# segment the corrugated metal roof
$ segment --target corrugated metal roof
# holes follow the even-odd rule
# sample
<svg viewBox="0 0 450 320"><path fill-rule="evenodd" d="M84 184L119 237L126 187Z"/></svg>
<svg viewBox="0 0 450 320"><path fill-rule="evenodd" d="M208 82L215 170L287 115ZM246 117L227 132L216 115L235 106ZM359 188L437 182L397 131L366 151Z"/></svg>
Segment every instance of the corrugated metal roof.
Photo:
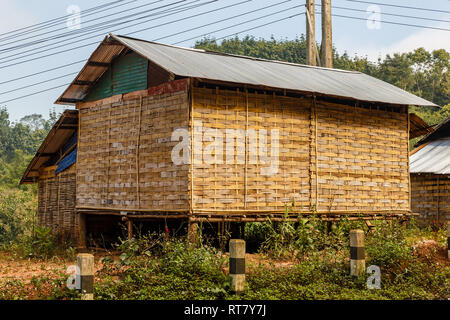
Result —
<svg viewBox="0 0 450 320"><path fill-rule="evenodd" d="M423 173L446 174L450 174L450 138L444 138L436 140L430 142L415 152L410 156L410 173Z"/></svg>
<svg viewBox="0 0 450 320"><path fill-rule="evenodd" d="M56 122L42 143L34 157L29 164L20 181L20 184L34 182L39 176L39 170L63 145L78 129L78 110L65 110Z"/></svg>
<svg viewBox="0 0 450 320"><path fill-rule="evenodd" d="M291 90L363 101L405 105L436 106L435 104L385 82L359 72L325 68L254 58L172 46L121 36L110 35L110 38L104 40L95 53L96 61L111 62L106 55L101 55L102 47L106 50L110 49L112 39L141 55L171 73L178 76L220 81L225 82ZM55 103L60 103L83 98L87 89L82 87L77 90L72 89L76 86L75 81ZM77 77L85 77L86 66ZM92 82L96 81L99 77L88 79ZM92 72L98 76L99 72ZM117 48L116 52L123 51Z"/></svg>

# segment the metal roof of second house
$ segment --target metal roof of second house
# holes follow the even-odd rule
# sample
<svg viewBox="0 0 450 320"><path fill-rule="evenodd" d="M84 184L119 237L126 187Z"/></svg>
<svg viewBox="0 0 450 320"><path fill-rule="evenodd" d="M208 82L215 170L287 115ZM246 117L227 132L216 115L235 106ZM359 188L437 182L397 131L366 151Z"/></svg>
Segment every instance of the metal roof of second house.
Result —
<svg viewBox="0 0 450 320"><path fill-rule="evenodd" d="M425 100L390 84L360 72L324 68L277 61L254 58L172 46L121 36L109 34L99 46L76 78L56 102L60 104L73 104L83 99L92 86L103 74L107 65L116 57L129 48L174 75L182 77L186 77L273 88L283 89L362 101L404 105L437 106L432 102Z"/></svg>
<svg viewBox="0 0 450 320"><path fill-rule="evenodd" d="M426 144L422 147L413 153L410 157L410 173L422 173L445 174L450 174L450 138L448 137L432 141Z"/></svg>

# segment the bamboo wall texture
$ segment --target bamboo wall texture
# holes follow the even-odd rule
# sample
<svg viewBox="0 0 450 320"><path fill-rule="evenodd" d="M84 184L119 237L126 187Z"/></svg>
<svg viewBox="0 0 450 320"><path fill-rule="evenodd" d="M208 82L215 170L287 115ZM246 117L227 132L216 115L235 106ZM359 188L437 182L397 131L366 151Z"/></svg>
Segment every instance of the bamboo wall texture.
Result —
<svg viewBox="0 0 450 320"><path fill-rule="evenodd" d="M53 230L65 235L75 237L77 236L78 224L75 211L76 183L75 184L76 174L75 164L68 169L55 176L48 178L40 179L38 185L38 223L41 225L52 228Z"/></svg>
<svg viewBox="0 0 450 320"><path fill-rule="evenodd" d="M411 174L411 203L412 211L416 213L420 213L420 219L424 222L428 222L435 220L442 222L446 220L450 220L450 175L424 174Z"/></svg>
<svg viewBox="0 0 450 320"><path fill-rule="evenodd" d="M211 209L211 211L225 209L282 210L294 200L296 210L332 212L342 211L381 212L385 210L409 211L408 138L407 115L405 108L387 110L371 109L321 102L314 103L313 99L292 98L260 94L246 94L242 92L202 88L196 88L194 96L194 121L195 125L194 144L203 143L203 151L217 129L224 132L225 128L256 130L264 129L268 131L279 129L279 167L277 173L269 176L260 174L261 167L267 166L260 162L230 165L225 164L208 164L203 161L194 162L193 175L194 209ZM201 124L203 132L208 131L202 142L199 133ZM270 132L267 136L267 150L270 155ZM245 155L245 147L236 153ZM247 146L248 153L252 153L251 146Z"/></svg>
<svg viewBox="0 0 450 320"><path fill-rule="evenodd" d="M269 211L284 212L285 205L295 204L295 210L302 211L367 213L400 211L404 213L409 210L408 139L408 123L406 107L361 107L317 101L312 98L297 98L270 94L246 93L244 89L194 88L193 94L189 95L188 80L176 80L150 89L77 105L80 112L80 130L77 169L77 208L84 209L163 211L190 211L196 213L232 211L258 212ZM189 129L193 152L190 164L175 165L171 159L172 148L180 142L171 140L172 131L180 128ZM273 159L272 146L278 135L279 153ZM267 171L275 159L279 161L272 174Z"/></svg>
<svg viewBox="0 0 450 320"><path fill-rule="evenodd" d="M189 115L187 81L178 84L181 90L169 90L167 86L160 86L158 94L151 94L146 90L86 104L80 105L80 131L78 148L77 183L77 208L112 208L116 210L150 209L159 210L188 210L188 165L176 166L171 159L171 150L178 143L171 141L172 132L178 128L187 128Z"/></svg>

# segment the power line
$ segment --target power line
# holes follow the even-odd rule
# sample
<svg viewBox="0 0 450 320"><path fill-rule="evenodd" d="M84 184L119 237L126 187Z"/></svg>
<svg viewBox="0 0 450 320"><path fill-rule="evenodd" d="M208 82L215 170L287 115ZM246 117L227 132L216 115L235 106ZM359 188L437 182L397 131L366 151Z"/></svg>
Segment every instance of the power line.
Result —
<svg viewBox="0 0 450 320"><path fill-rule="evenodd" d="M30 77L45 73L66 67L77 64L82 63L87 61L87 59L83 59L72 63L61 65L60 66L44 70L31 74L23 76L9 80L1 82L0 81L0 85L3 84L7 83L24 79ZM229 5L212 10L207 11L194 15L185 18L179 19L173 21L158 25L159 26L163 26L168 24L177 22L185 20L191 18L214 12L229 8L246 3L251 1L253 0L248 0L240 2L230 5ZM97 43L99 42L94 42Z"/></svg>
<svg viewBox="0 0 450 320"><path fill-rule="evenodd" d="M361 3L369 4L373 4L377 5L394 7L401 8L419 10L434 12L445 13L450 13L450 11L434 9L420 7L416 7L400 5L388 4L376 2L369 1L353 0L345 0L345 1Z"/></svg>
<svg viewBox="0 0 450 320"><path fill-rule="evenodd" d="M58 51L56 52L25 60L3 66L0 67L0 69L2 69L17 65L28 62L33 61L66 52L86 47L92 45L99 43L97 41L86 44L82 45L81 45L67 49ZM17 58L16 58L0 62L0 64L2 64L19 59L24 57L25 56ZM211 3L212 2L219 1L217 0L212 0L212 1L202 4L197 5L196 7ZM176 13L193 9L195 7L190 7L184 10L180 10L180 11ZM67 45L67 44L58 46L59 47L63 47ZM77 44L80 41L76 41ZM152 19L150 21L154 20L156 19ZM249 1L253 1L251 0L246 0ZM180 19L178 20L182 20L184 19ZM173 21L175 22L179 21L177 20L178 21ZM119 28L122 29L124 28ZM51 48L54 49L56 48Z"/></svg>
<svg viewBox="0 0 450 320"><path fill-rule="evenodd" d="M174 33L170 35L154 39L151 41L157 41L178 35L198 29L202 28L219 23L237 18L246 15L260 11L278 6L287 3L293 0L286 0L281 2L247 12L237 15L219 20L197 27L190 28L180 32ZM305 5L298 5L292 7L275 12L261 17L246 21L242 23L236 24L239 25L247 23L267 17L273 15L300 7L302 7ZM147 28L132 32L135 33L141 32L147 30ZM224 28L227 29L237 25L233 25L233 26ZM187 41L192 39L188 39L183 41ZM212 32L217 32L217 30L216 30ZM132 34L130 33L125 35Z"/></svg>
<svg viewBox="0 0 450 320"><path fill-rule="evenodd" d="M278 19L250 28L236 32L230 35L225 36L215 39L217 40L221 39L235 35L245 32L246 32L259 28L266 26L283 21L305 14L302 11L301 13L295 14L282 18ZM0 104L2 104L35 95L52 90L58 88L67 86L71 84L72 83L68 83L63 85L47 89L38 91L33 93L18 97L4 101L0 102ZM184 41L192 40L190 39L186 39L184 40L176 43L186 42ZM238 25L234 25L227 28L232 28ZM220 28L221 31L225 29L226 28ZM210 32L213 33L217 31L215 31Z"/></svg>
<svg viewBox="0 0 450 320"><path fill-rule="evenodd" d="M413 27L428 29L438 30L443 31L450 31L450 29L444 28L427 26L411 24L396 22L384 20L379 20L380 23L385 23L389 24L406 26ZM332 14L332 16L347 18L352 19L367 21L367 18L363 18L351 16L342 15L336 14ZM316 14L321 14L321 12L317 11L316 10Z"/></svg>
<svg viewBox="0 0 450 320"><path fill-rule="evenodd" d="M267 17L280 13L300 7L304 7L303 3L302 5L299 5L285 9L272 13L252 19L226 27L215 30L210 32L180 41L171 44L173 45L177 44L191 40L206 36L212 33L216 33L221 31L245 24L255 21L260 20ZM168 36L166 37L169 37L179 34L180 33L178 33ZM214 23L210 23L201 27L207 26L212 24ZM161 40L163 38L160 38L153 41ZM300 14L298 14L291 16L292 17L297 16ZM189 30L194 30L199 28L199 27ZM291 17L289 17L288 17L284 19L287 19ZM276 23L279 20L275 20Z"/></svg>
<svg viewBox="0 0 450 320"><path fill-rule="evenodd" d="M83 41L99 37L104 35L104 32L85 38L81 39L80 40L79 36L72 37L66 40L76 39L76 41L69 42L49 47L46 45L36 48L23 51L19 57L18 54L9 55L9 56L0 57L0 65L11 61L15 61L27 57L32 56L59 48L67 46L71 44L79 43ZM117 29L109 30L109 32L113 32L117 30L125 29L134 26L146 23L150 21L158 20L162 18L180 13L185 11L212 3L219 0L211 0L211 1L191 6L190 7L182 5L178 7L173 8L169 10L160 11L147 16L145 17L153 16L157 16L159 17L136 23L132 25L122 27ZM139 19L135 19L124 22L111 25L111 27L120 25L124 23L128 23ZM186 4L192 4L201 0L195 0ZM97 43L98 42L91 42L93 43L86 44L86 46ZM40 48L47 48L43 50L35 51ZM162 15L161 14L165 13L168 12L168 14ZM24 54L28 52L33 52L29 54ZM13 59L5 60L9 58ZM100 30L104 28L99 28Z"/></svg>
<svg viewBox="0 0 450 320"><path fill-rule="evenodd" d="M74 72L72 73L71 73L60 76L50 79L42 81L32 84L14 89L8 91L0 92L0 95L2 95L13 92L17 91L42 84L42 83L46 83L69 76L78 74L80 72Z"/></svg>
<svg viewBox="0 0 450 320"><path fill-rule="evenodd" d="M425 20L439 22L445 22L450 23L450 20L446 20L431 18L422 17L406 15L389 13L383 12L382 15L386 15L393 16L408 18ZM350 10L348 11L362 12L367 13L367 10L357 9L347 7L333 6L331 7L337 9ZM321 6L321 4L316 4L316 6Z"/></svg>
<svg viewBox="0 0 450 320"><path fill-rule="evenodd" d="M51 19L43 22L13 30L0 34L1 36L22 31L21 33L28 32L33 32L31 31L23 31L29 29L35 29L39 30L47 28L52 26L55 22L59 23L64 20L71 16L70 14L56 18ZM126 0L118 0L109 3L94 7L84 10L82 15L88 16L84 13L90 13L89 15L96 11L115 4ZM139 0L132 0L125 3L120 4L111 8L107 9L108 10L130 3L138 1ZM10 36L5 38L13 37L15 36ZM2 41L4 38L0 38Z"/></svg>
<svg viewBox="0 0 450 320"><path fill-rule="evenodd" d="M179 0L179 1L146 10L136 13L116 18L112 20L85 27L75 31L71 31L67 32L41 39L36 40L23 44L16 45L11 47L0 50L1 51L10 51L15 49L19 49L37 44L43 43L48 41L57 39L76 34L84 33L91 30L99 27L103 25L107 25L113 21L118 21L129 18L140 19L135 16L160 9L168 7L188 1L186 0ZM88 23L94 21L100 20L106 18L119 14L130 11L147 6L160 2L165 0L158 0L136 7L127 9L120 12L116 12L108 15L103 16L100 18L96 18L83 22ZM17 44L18 41L23 41L52 33L58 31L67 29L67 27L63 27L58 29L57 29L40 34L17 40L1 44L0 43L0 47L6 46L10 44ZM197 2L201 0L197 0L193 2Z"/></svg>
<svg viewBox="0 0 450 320"><path fill-rule="evenodd" d="M300 12L302 13L292 15L284 18L282 18L275 20L247 29L231 34L217 38L215 38L215 40L219 40L224 39L229 37L234 36L238 34L250 31L260 28L276 23L290 19L301 15L305 14L305 12Z"/></svg>
<svg viewBox="0 0 450 320"><path fill-rule="evenodd" d="M237 15L210 23L202 26L189 29L169 35L156 39L151 40L156 41L167 38L194 30L225 21L236 18L253 13L259 11L278 6L291 1L292 0L286 0L277 4L274 4ZM276 14L304 6L299 4L298 6L294 6L277 12L274 12L269 15L264 16L259 18L247 21L246 23L256 20L258 20L268 16ZM48 82L59 79L66 76L72 75L78 73L70 73L65 75L36 83L32 84L28 86L35 86L40 84L44 82ZM4 92L0 92L0 95L28 88L25 86L20 88ZM209 13L213 10L209 10L211 11L200 13L203 14ZM230 26L226 29L236 26L237 25ZM76 63L82 62L87 60L83 60ZM219 8L214 10L219 10Z"/></svg>
<svg viewBox="0 0 450 320"><path fill-rule="evenodd" d="M20 80L38 75L52 71L60 69L87 61L87 59L83 59L85 60L80 60L75 62L63 65L56 67L31 74L30 74L16 78L1 82L0 81L0 85L8 83L13 82Z"/></svg>
<svg viewBox="0 0 450 320"><path fill-rule="evenodd" d="M11 99L4 101L0 102L0 104L2 104L13 101L36 95L42 93L50 91L58 88L65 87L71 84L72 83L68 83L61 85L46 89L35 92L25 95Z"/></svg>

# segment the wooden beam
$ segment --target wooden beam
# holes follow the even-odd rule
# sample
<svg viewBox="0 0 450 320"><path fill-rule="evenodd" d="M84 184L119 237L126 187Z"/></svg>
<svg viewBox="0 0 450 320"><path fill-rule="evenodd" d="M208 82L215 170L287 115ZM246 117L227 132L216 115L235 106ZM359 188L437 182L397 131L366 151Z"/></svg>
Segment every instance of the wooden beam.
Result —
<svg viewBox="0 0 450 320"><path fill-rule="evenodd" d="M76 103L81 101L83 100L73 99L66 98L62 98L58 100L61 102L66 103Z"/></svg>
<svg viewBox="0 0 450 320"><path fill-rule="evenodd" d="M86 216L84 213L80 213L78 214L79 222L79 245L78 243L79 248L86 248L87 246L87 233L86 220Z"/></svg>
<svg viewBox="0 0 450 320"><path fill-rule="evenodd" d="M88 66L105 67L109 67L111 64L110 63L100 62L93 61L89 61L87 64Z"/></svg>
<svg viewBox="0 0 450 320"><path fill-rule="evenodd" d="M79 85L84 86L86 85L89 86L93 84L95 82L88 81L76 80L72 83L75 85Z"/></svg>

